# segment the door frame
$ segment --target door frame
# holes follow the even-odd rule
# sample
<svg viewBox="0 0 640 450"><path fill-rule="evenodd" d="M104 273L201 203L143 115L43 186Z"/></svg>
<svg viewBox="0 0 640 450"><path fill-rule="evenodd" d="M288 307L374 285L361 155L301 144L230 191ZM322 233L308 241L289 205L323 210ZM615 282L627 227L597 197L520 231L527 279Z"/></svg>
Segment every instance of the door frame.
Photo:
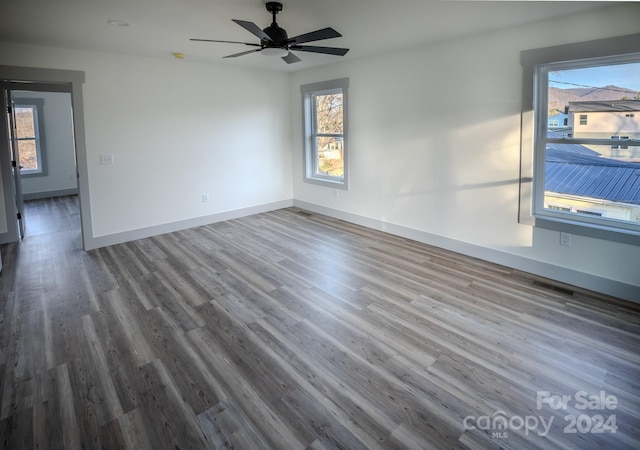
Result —
<svg viewBox="0 0 640 450"><path fill-rule="evenodd" d="M15 104L11 89L2 88L3 106L8 108L6 120L6 128L7 138L2 140L8 142L11 168L11 174L14 202L17 218L18 238L24 238L25 226L24 201L23 197L21 169L18 138L17 133Z"/></svg>
<svg viewBox="0 0 640 450"><path fill-rule="evenodd" d="M17 90L59 92L66 92L71 94L76 165L80 211L82 246L85 251L96 247L92 231L90 196L88 178L88 165L85 138L84 115L82 96L82 88L85 78L84 72L64 70L0 65L0 84L3 89ZM13 219L15 215L15 195L11 185L11 165L8 152L2 151L0 155L0 171L2 178L7 221L7 230L6 237L0 243L18 241L18 233L17 225Z"/></svg>

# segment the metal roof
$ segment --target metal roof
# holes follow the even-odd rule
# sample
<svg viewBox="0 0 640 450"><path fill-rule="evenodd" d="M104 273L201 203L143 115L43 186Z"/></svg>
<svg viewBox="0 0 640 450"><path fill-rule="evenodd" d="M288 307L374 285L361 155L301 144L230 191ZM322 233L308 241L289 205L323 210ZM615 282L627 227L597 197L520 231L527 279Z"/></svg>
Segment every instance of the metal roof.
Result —
<svg viewBox="0 0 640 450"><path fill-rule="evenodd" d="M546 153L545 176L545 190L558 193L640 205L640 163L627 162L601 157L598 153L583 146L575 144L548 144Z"/></svg>
<svg viewBox="0 0 640 450"><path fill-rule="evenodd" d="M604 101L573 101L569 102L569 112L593 112L616 111L640 111L640 100L606 100Z"/></svg>

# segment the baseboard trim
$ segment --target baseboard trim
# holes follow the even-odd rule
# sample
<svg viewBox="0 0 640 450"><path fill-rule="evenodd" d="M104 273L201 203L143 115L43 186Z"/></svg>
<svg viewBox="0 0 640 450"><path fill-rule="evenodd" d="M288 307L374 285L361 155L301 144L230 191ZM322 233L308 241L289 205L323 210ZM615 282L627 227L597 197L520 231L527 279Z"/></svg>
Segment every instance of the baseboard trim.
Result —
<svg viewBox="0 0 640 450"><path fill-rule="evenodd" d="M213 214L144 228L118 233L85 239L85 250L89 250L122 243L168 233L238 218L293 206L293 200L289 199L276 202L228 211Z"/></svg>
<svg viewBox="0 0 640 450"><path fill-rule="evenodd" d="M51 191L23 194L23 200L34 200L50 198L63 196L76 195L78 194L78 188L70 188L72 189L67 189Z"/></svg>
<svg viewBox="0 0 640 450"><path fill-rule="evenodd" d="M293 206L313 212L409 239L501 265L580 288L600 293L640 304L640 286L630 284L527 258L517 255L468 243L391 223L298 200L293 200Z"/></svg>

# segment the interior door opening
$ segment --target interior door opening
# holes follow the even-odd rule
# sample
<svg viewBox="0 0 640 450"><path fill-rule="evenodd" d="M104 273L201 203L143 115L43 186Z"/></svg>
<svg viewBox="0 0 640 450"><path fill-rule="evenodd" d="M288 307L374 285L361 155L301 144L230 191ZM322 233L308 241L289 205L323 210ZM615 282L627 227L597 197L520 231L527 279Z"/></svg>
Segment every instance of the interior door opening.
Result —
<svg viewBox="0 0 640 450"><path fill-rule="evenodd" d="M78 196L77 172L71 94L67 92L48 91L43 89L13 89L9 88L3 89L3 98L7 115L6 125L12 181L11 186L14 199L16 227L9 227L17 233L14 240L22 239L30 233L40 234L47 228L44 224L51 221L41 217L33 217L32 227L29 226L29 212L37 214L52 208L25 208L25 202L34 202L38 200L67 196ZM71 214L79 221L79 215ZM13 220L12 216L8 214L8 220Z"/></svg>
<svg viewBox="0 0 640 450"><path fill-rule="evenodd" d="M77 199L71 198L64 202L48 201L48 207L41 207L44 199L55 199L63 197L77 197L78 189L75 145L74 140L71 94L67 92L12 90L11 95L16 123L18 172L20 179L20 187L16 189L17 203L21 218L19 222L21 237L64 229L62 224L66 223L68 229L80 229L79 223L67 223L74 219L79 222L79 215L73 211L78 210ZM56 206L60 206L60 213L69 212L64 219L55 213Z"/></svg>
<svg viewBox="0 0 640 450"><path fill-rule="evenodd" d="M68 213L66 228L76 229L75 244L85 250L94 248L92 233L88 185L82 94L83 72L49 69L27 68L0 65L0 92L5 113L12 112L14 117L6 119L6 124L0 124L0 209L0 244L20 241L21 237L43 232L44 219L28 215L51 210L51 205L46 208L33 208L24 206L32 206L44 199L68 199L61 211ZM65 221L55 220L60 228Z"/></svg>

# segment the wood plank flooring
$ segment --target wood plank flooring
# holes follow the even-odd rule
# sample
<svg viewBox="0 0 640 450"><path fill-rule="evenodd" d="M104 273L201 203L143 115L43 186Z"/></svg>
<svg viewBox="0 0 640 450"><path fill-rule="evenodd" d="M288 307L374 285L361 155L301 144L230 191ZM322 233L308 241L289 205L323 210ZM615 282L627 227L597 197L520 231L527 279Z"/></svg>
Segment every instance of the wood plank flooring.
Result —
<svg viewBox="0 0 640 450"><path fill-rule="evenodd" d="M579 291L572 296L534 284L533 278L513 270L293 208L280 210L85 252L81 250L77 202L73 196L27 203L27 234L22 243L2 246L4 269L0 277L0 430L2 448L250 449L595 448L640 448L640 305Z"/></svg>

